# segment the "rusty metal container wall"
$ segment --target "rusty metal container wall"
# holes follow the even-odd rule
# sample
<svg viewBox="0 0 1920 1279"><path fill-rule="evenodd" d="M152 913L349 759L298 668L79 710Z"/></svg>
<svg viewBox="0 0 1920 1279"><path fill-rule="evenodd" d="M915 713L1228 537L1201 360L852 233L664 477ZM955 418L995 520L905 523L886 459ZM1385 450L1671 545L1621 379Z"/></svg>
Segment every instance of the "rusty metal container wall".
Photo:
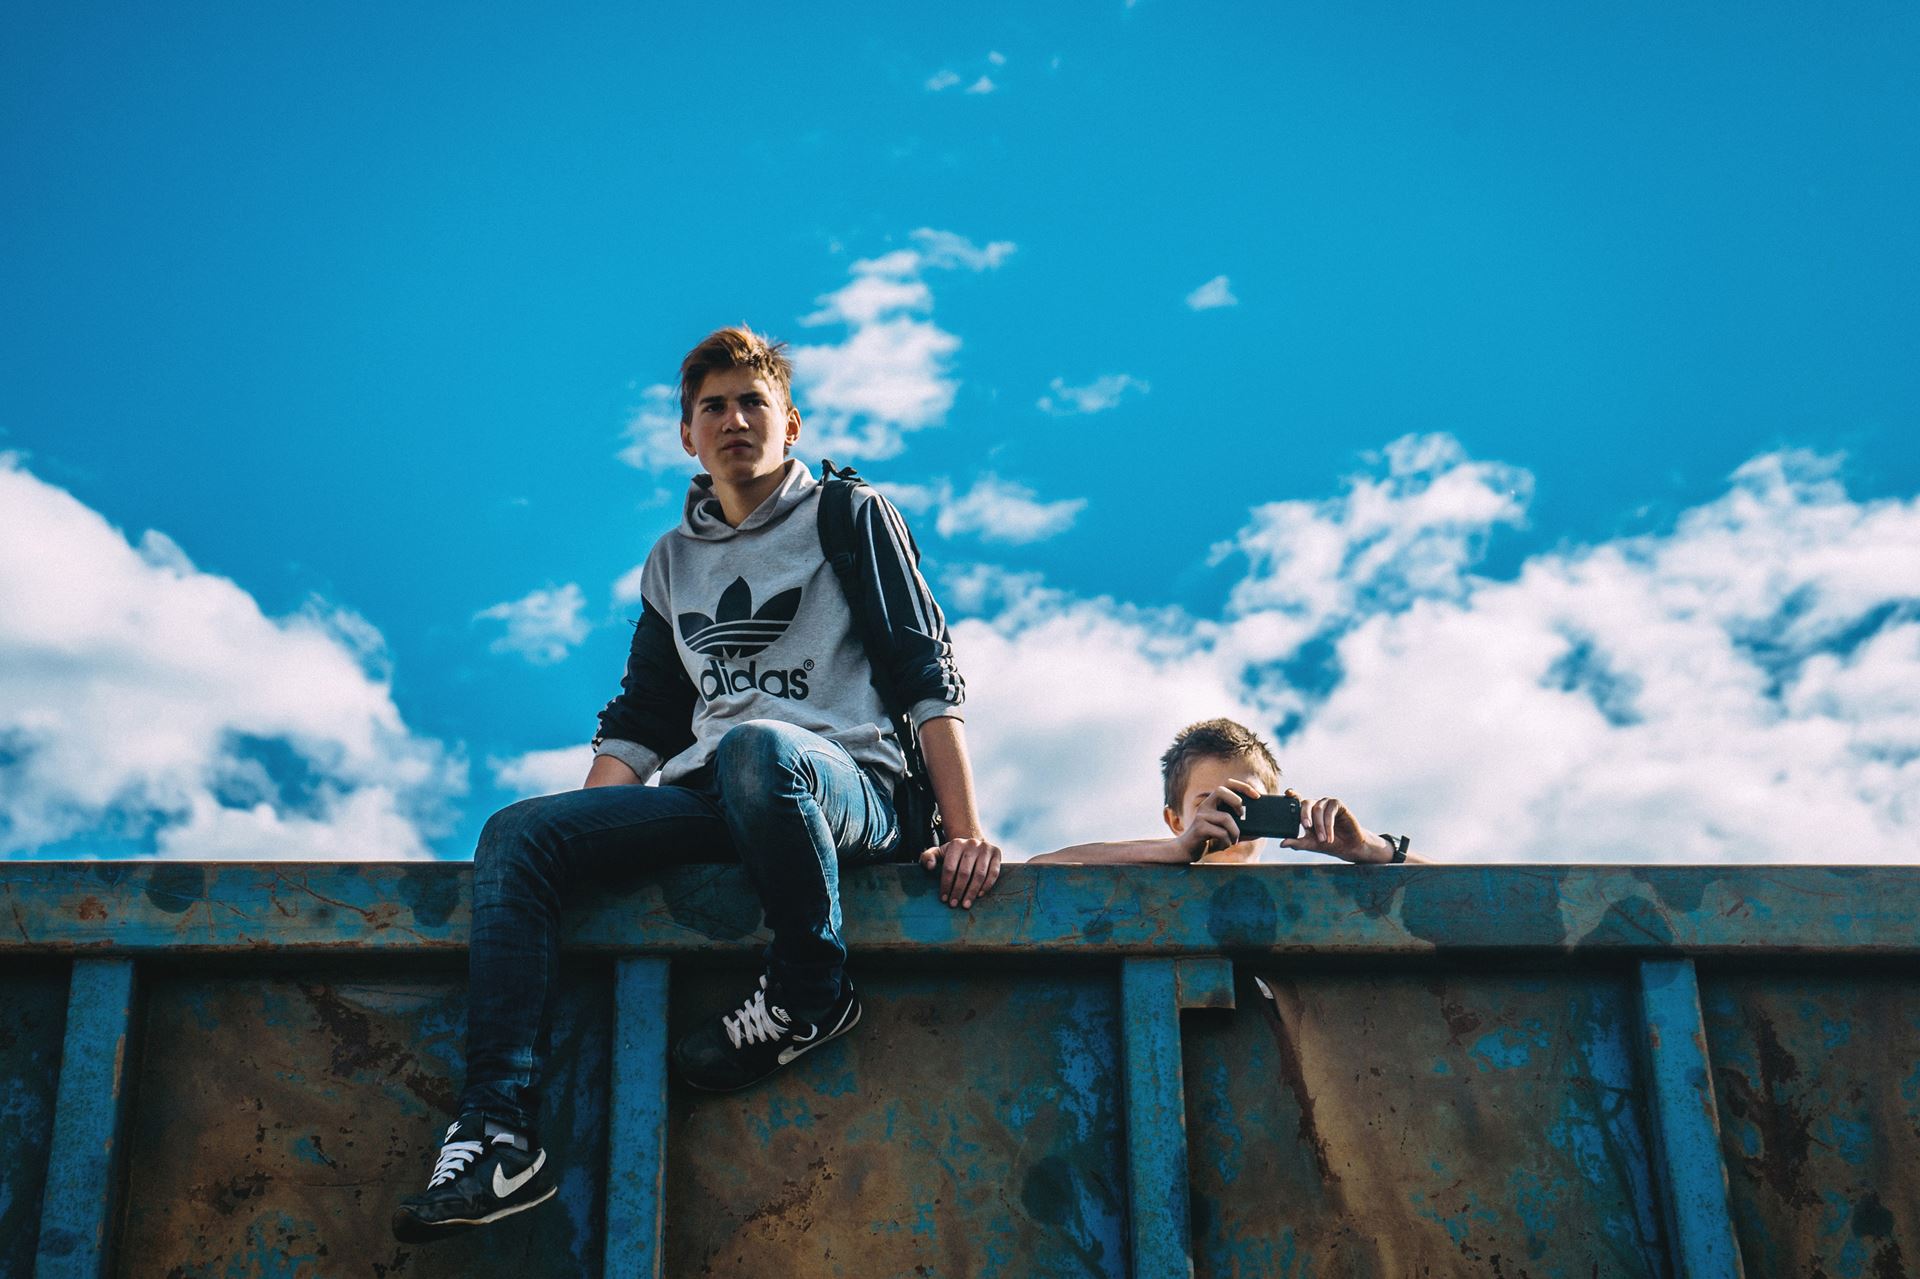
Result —
<svg viewBox="0 0 1920 1279"><path fill-rule="evenodd" d="M0 969L0 1276L31 1274L38 1237L48 1153L52 1137L68 991L66 963L11 963Z"/></svg>
<svg viewBox="0 0 1920 1279"><path fill-rule="evenodd" d="M1872 971L1702 972L1702 999L1721 1114L1722 1142L1742 1251L1749 1275L1901 1276L1920 1271L1920 971L1876 963Z"/></svg>
<svg viewBox="0 0 1920 1279"><path fill-rule="evenodd" d="M147 977L118 1273L126 1279L221 1279L231 1275L596 1276L602 1262L601 1181L605 1163L608 977L605 964L569 967L555 1021L548 1115L542 1137L562 1171L558 1204L431 1250L402 1247L388 1233L388 1216L398 1199L418 1189L457 1096L464 1050L465 980L443 964L357 965L332 959L278 972L235 974L198 966Z"/></svg>
<svg viewBox="0 0 1920 1279"><path fill-rule="evenodd" d="M763 942L745 882L730 868L679 870L579 905L544 1135L565 1172L559 1202L470 1240L403 1249L387 1237L386 1210L422 1181L460 1071L467 866L0 865L13 932L0 940L1 1274L78 1275L896 1274L1361 1275L1904 1275L1920 1252L1920 874L1906 868L1259 868L1242 871L1009 869L998 894L970 915L944 909L914 869L850 873L844 884L864 1025L763 1088L735 1097L695 1096L665 1082L666 1037L736 992Z"/></svg>
<svg viewBox="0 0 1920 1279"><path fill-rule="evenodd" d="M1236 1013L1190 1013L1184 1033L1197 1275L1280 1278L1310 1272L1321 1279L1386 1275L1525 1274L1540 1279L1665 1275L1646 1119L1635 1099L1635 1041L1629 984L1618 970L1532 972L1472 969L1423 974L1244 965Z"/></svg>
<svg viewBox="0 0 1920 1279"><path fill-rule="evenodd" d="M858 1032L757 1089L718 1097L675 1086L670 1096L665 1273L750 1279L777 1274L849 1277L936 1274L992 1279L1127 1275L1124 1235L1125 1188L1117 1078L1118 1012L1113 971L1072 967L1043 974L977 969L961 981L950 971L890 964L859 979L864 1012ZM675 1030L738 992L742 974L701 972L675 982Z"/></svg>

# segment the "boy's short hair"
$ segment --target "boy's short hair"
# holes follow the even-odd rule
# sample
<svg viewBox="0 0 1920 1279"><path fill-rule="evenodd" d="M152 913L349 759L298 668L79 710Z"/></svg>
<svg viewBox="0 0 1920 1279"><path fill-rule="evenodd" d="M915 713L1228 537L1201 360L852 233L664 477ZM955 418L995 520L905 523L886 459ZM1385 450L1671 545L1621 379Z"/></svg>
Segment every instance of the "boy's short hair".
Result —
<svg viewBox="0 0 1920 1279"><path fill-rule="evenodd" d="M751 369L779 388L791 407L792 366L786 355L787 343L769 339L743 325L719 329L707 336L688 353L681 363L679 377L682 424L690 423L695 400L706 377L716 371L742 367Z"/></svg>
<svg viewBox="0 0 1920 1279"><path fill-rule="evenodd" d="M1161 758L1167 808L1178 809L1193 764L1198 759L1246 760L1269 791L1278 790L1281 769L1270 748L1257 734L1238 722L1227 718L1215 718L1194 723L1181 730Z"/></svg>

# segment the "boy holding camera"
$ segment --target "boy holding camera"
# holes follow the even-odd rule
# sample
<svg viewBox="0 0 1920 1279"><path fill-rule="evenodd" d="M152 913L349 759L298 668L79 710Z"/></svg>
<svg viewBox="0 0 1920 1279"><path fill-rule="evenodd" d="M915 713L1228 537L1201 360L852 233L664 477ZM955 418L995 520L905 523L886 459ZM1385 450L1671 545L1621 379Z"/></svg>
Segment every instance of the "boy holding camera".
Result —
<svg viewBox="0 0 1920 1279"><path fill-rule="evenodd" d="M1329 854L1353 863L1393 863L1421 861L1408 853L1409 838L1368 832L1342 801L1330 797L1306 801L1291 789L1279 795L1280 770L1269 746L1250 730L1232 719L1218 718L1195 723L1180 731L1161 759L1164 789L1163 817L1172 837L1078 845L1032 857L1032 864L1232 864L1256 861L1259 838L1277 838L1282 847Z"/></svg>

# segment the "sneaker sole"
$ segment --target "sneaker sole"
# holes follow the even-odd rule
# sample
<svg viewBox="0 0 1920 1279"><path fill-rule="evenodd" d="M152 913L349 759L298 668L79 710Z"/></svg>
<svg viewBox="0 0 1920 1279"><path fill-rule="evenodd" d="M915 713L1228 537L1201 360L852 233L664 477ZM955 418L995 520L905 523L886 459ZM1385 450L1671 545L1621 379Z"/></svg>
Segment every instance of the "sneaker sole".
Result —
<svg viewBox="0 0 1920 1279"><path fill-rule="evenodd" d="M850 1007L850 1014L834 1029L798 1051L785 1062L776 1064L766 1072L742 1083L730 1085L713 1085L700 1083L683 1075L683 1080L691 1087L701 1091L720 1093L739 1091L754 1086L796 1062L807 1053L849 1032L858 1024L861 1014L861 1005L855 1000Z"/></svg>
<svg viewBox="0 0 1920 1279"><path fill-rule="evenodd" d="M395 1238L402 1243L429 1243L460 1234L477 1227L495 1222L545 1202L557 1193L557 1186L553 1186L537 1198L503 1208L480 1218L457 1218L435 1223L424 1222L409 1215L397 1214L392 1224Z"/></svg>

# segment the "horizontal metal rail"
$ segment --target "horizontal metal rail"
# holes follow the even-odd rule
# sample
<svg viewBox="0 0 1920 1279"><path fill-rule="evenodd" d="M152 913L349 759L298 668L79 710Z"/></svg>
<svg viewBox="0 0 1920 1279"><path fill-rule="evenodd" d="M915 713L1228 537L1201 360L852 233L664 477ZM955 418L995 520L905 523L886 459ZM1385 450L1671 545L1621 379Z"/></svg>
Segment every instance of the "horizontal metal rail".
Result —
<svg viewBox="0 0 1920 1279"><path fill-rule="evenodd" d="M1350 866L1079 868L1013 866L996 889L967 912L941 905L933 879L914 866L849 870L841 880L847 938L856 951L949 954L1276 954L1423 955L1445 950L1650 955L1841 951L1920 955L1920 867ZM21 862L0 866L0 951L189 954L246 951L456 952L466 944L470 902L470 863L193 863L145 862ZM736 866L696 866L645 877L623 891L597 890L569 910L567 944L578 950L663 956L755 952L764 942L758 905Z"/></svg>

